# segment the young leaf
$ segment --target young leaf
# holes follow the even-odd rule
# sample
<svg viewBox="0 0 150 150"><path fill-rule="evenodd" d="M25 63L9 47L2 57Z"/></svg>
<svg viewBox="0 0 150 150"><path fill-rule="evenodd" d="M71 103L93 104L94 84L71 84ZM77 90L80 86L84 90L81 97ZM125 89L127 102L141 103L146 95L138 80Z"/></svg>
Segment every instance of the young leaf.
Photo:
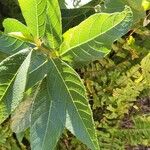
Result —
<svg viewBox="0 0 150 150"><path fill-rule="evenodd" d="M17 73L16 77L13 84L13 88L12 92L13 90L11 101L12 99L11 110L12 112L16 106L20 103L23 98L24 93L26 88L26 86L28 75L30 65L31 61L32 51L31 51L26 58L19 68L19 69Z"/></svg>
<svg viewBox="0 0 150 150"><path fill-rule="evenodd" d="M18 74L17 74L20 68L21 64L22 64L29 53L29 49L25 49L7 58L0 63L0 123L2 123L8 116L12 110L13 109L17 106L14 105L16 104L12 102L12 98L14 93L13 92L13 84ZM20 84L22 84L21 82Z"/></svg>
<svg viewBox="0 0 150 150"><path fill-rule="evenodd" d="M22 11L22 13L26 22L27 26L28 27L30 32L34 37L36 39L40 38L44 35L45 31L46 19L46 12L47 0L18 0L20 6Z"/></svg>
<svg viewBox="0 0 150 150"><path fill-rule="evenodd" d="M62 40L62 29L61 18L61 14L59 6L58 0L48 0L47 7L47 23L46 28L47 32L46 33L47 39L49 43L49 46L54 49L55 48L57 48L60 44Z"/></svg>
<svg viewBox="0 0 150 150"><path fill-rule="evenodd" d="M25 48L29 48L30 44L28 44L28 43L18 39L2 33L0 33L0 52L2 52L6 54L10 54L8 55L14 54L21 50Z"/></svg>
<svg viewBox="0 0 150 150"><path fill-rule="evenodd" d="M77 26L67 31L63 36L64 40L61 46L60 50L60 54L63 60L70 60L70 59L76 62L81 62L92 61L98 59L103 56L109 53L111 45L114 41L123 35L128 31L132 21L132 13L130 8L126 7L124 11L110 14L104 13L98 13L91 16Z"/></svg>
<svg viewBox="0 0 150 150"><path fill-rule="evenodd" d="M31 127L30 131L31 137L31 146L32 150L53 150L55 147L63 131L65 123L61 121L60 117L65 118L64 111L65 108L63 102L58 99L53 99L51 95L51 89L48 82L49 82L48 76L46 83L44 80L40 87L39 91L37 91L37 95L36 96L32 107L31 120ZM56 93L58 94L54 96L59 98L59 93ZM54 80L54 82L58 82L55 80ZM59 86L58 89L59 90L60 90ZM63 114L62 112L63 109Z"/></svg>
<svg viewBox="0 0 150 150"><path fill-rule="evenodd" d="M79 126L83 131L83 137L80 133L80 128L76 128L73 126L69 128L67 122L67 126L70 130L75 129L74 134L80 139L88 146L94 150L98 149L98 144L96 138L95 131L93 127L93 121L91 116L91 112L86 98L85 89L79 77L75 71L69 66L65 63L58 59L54 61L54 60L50 59L49 61L50 71L48 75L46 83L47 85L42 88L39 92L38 96L37 96L33 105L31 120L31 141L32 149L41 150L46 150L51 149L53 150L59 137L61 134L65 124L66 120L66 106L73 108L73 111L67 110L72 120L72 113L77 113L76 120L74 121L79 121Z"/></svg>
<svg viewBox="0 0 150 150"><path fill-rule="evenodd" d="M52 98L55 101L66 103L67 104L64 104L67 109L68 116L67 117L67 122L66 127L78 138L90 148L94 150L97 150L99 148L95 132L94 125L92 118L92 114L89 107L86 95L85 88L80 78L76 72L68 65L64 62L58 59L54 61L52 60L49 61L49 65L51 69L51 73L49 74L50 78L49 80L50 80L49 84L51 87L51 92ZM62 108L57 108L58 111L62 110L63 106ZM61 114L63 113L59 112L57 113Z"/></svg>
<svg viewBox="0 0 150 150"><path fill-rule="evenodd" d="M3 25L5 33L16 32L21 32L25 37L26 38L30 40L32 40L32 37L30 33L28 28L26 27L28 26L26 26L17 20L16 19L8 18L3 21Z"/></svg>

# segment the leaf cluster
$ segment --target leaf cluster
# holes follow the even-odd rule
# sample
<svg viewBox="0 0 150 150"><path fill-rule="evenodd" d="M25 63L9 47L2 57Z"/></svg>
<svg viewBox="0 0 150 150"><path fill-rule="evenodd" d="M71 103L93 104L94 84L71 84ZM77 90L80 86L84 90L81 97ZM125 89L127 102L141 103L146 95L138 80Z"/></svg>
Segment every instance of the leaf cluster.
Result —
<svg viewBox="0 0 150 150"><path fill-rule="evenodd" d="M18 0L24 19L19 19L23 22L9 18L4 20L3 24L4 28L4 32L0 33L0 121L1 123L11 115L11 127L13 131L19 134L29 128L30 134L31 148L38 150L55 149L57 143L63 132L63 139L60 140L58 149L64 149L68 148L64 140L65 146L60 143L65 139L70 140L69 135L71 136L71 144L72 148L81 149L88 149L73 137L74 135L89 148L93 150L99 150L99 144L101 149L125 149L126 144L136 145L141 143L146 145L150 142L147 136L149 132L148 117L143 120L137 116L138 119L134 116L132 127L135 129L120 130L120 125L126 114L130 114L130 109L137 106L135 105L136 99L149 89L150 85L149 79L150 75L150 55L147 49L149 49L149 31L145 28L139 28L141 25L140 21L146 16L146 12L149 8L149 3L147 0L131 1L126 0L102 1L92 1L85 5L74 9L67 9L64 1L51 0L43 0L39 2L38 0ZM92 112L93 110L97 131L95 130ZM131 28L132 25L133 33L125 35ZM136 138L136 134L143 137L140 141ZM76 68L89 64L88 66L81 69ZM72 132L65 133L63 129L67 129ZM88 98L90 100L92 111L88 102ZM85 87L80 76L84 79ZM131 139L125 140L127 136ZM142 39L145 43L140 43ZM144 124L144 129L140 129ZM87 98L86 88L88 93Z"/></svg>
<svg viewBox="0 0 150 150"><path fill-rule="evenodd" d="M30 128L30 133L31 149L40 150L55 149L57 143L65 128L66 128L88 147L93 150L98 150L99 146L91 110L88 101L84 85L80 77L72 67L78 64L83 64L91 62L100 58L109 53L110 51L111 44L126 33L132 25L132 11L127 5L121 12L111 13L95 13L83 21L78 25L68 30L63 34L62 31L61 12L59 4L57 0L44 0L40 1L36 0L18 0L25 22L25 23L19 21L15 19L9 18L5 19L3 23L4 31L0 33L0 52L6 54L8 57L0 62L0 123L4 122L11 114L12 128L16 133L24 131L28 128ZM26 99L26 94L28 95Z"/></svg>

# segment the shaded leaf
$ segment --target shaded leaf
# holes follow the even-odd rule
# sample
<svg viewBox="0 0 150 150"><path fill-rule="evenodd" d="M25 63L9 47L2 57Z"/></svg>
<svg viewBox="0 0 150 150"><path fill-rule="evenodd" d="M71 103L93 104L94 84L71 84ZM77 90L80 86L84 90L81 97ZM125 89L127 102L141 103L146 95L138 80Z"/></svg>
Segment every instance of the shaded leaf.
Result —
<svg viewBox="0 0 150 150"><path fill-rule="evenodd" d="M6 58L7 58L8 55L2 52L0 52L0 62L4 60Z"/></svg>
<svg viewBox="0 0 150 150"><path fill-rule="evenodd" d="M28 76L28 81L26 86L26 90L31 90L31 94L30 92L28 97L25 96L25 101L24 101L18 106L16 110L12 115L12 119L11 127L13 131L17 133L22 132L30 126L31 122L31 107L33 100L33 95L35 94L36 88L34 85L36 85L45 77L47 72L48 72L47 63L47 62L46 58L42 54L37 51L33 51L30 64ZM31 88L33 89L30 89Z"/></svg>
<svg viewBox="0 0 150 150"><path fill-rule="evenodd" d="M58 0L48 0L47 7L47 21L46 30L47 30L46 34L49 46L54 49L55 48L57 48L60 44L62 40L62 29L61 18L61 14L59 6Z"/></svg>
<svg viewBox="0 0 150 150"><path fill-rule="evenodd" d="M2 33L0 33L0 52L2 52L6 54L10 54L8 55L14 54L21 50L25 48L29 48L30 47L30 43L29 45L28 43L16 38L10 36Z"/></svg>
<svg viewBox="0 0 150 150"><path fill-rule="evenodd" d="M64 62L58 59L59 60L52 61L52 59L49 63L51 67L52 72L51 70L50 78L51 76L51 81L49 85L54 85L51 88L52 98L55 97L54 101L58 100L61 102L66 103L65 109L66 108L67 110L67 121L66 126L73 134L90 148L94 150L98 149L98 144L95 132L94 125L92 118L92 114L87 100L85 88L80 78L76 72L68 65ZM64 107L60 108L57 107L58 110L62 110L62 108ZM62 114L61 112L58 113ZM54 79L55 76L55 81Z"/></svg>
<svg viewBox="0 0 150 150"><path fill-rule="evenodd" d="M3 97L6 93L8 89L14 81L17 74L17 72L21 64L24 60L26 55L28 54L29 50L27 49L25 50L24 50L18 53L7 58L0 63L0 101L1 101Z"/></svg>
<svg viewBox="0 0 150 150"><path fill-rule="evenodd" d="M60 7L64 9L64 8L68 8L66 6L66 4L65 0L58 0L59 2Z"/></svg>
<svg viewBox="0 0 150 150"><path fill-rule="evenodd" d="M31 112L32 100L33 99L29 98L28 99L20 103L20 105L16 108L15 112L11 115L11 128L13 132L18 133L25 131L28 127L29 128L31 120L30 121L31 116L30 118Z"/></svg>
<svg viewBox="0 0 150 150"><path fill-rule="evenodd" d="M32 143L31 144L33 149L39 150L54 149L57 142L64 128L66 120L66 109L67 105L72 108L73 106L73 111L67 110L69 118L67 118L67 126L71 131L75 130L74 134L83 142L88 146L94 150L98 149L98 145L97 141L93 122L90 109L87 101L86 96L85 89L77 73L69 66L65 63L58 59L54 60L50 59L48 63L50 68L48 75L45 82L46 85L42 85L42 90L39 90L37 96L33 105L31 120L31 139ZM72 115L74 112L74 108L76 114L77 112L76 120L79 124L78 129L71 125L72 119ZM81 128L83 135L80 135L80 128ZM83 109L83 111L80 110Z"/></svg>
<svg viewBox="0 0 150 150"><path fill-rule="evenodd" d="M16 106L20 103L23 98L24 93L26 88L26 86L28 75L30 65L31 61L32 51L31 51L26 58L19 68L19 71L18 69L17 74L13 84L12 102L11 106L12 112Z"/></svg>

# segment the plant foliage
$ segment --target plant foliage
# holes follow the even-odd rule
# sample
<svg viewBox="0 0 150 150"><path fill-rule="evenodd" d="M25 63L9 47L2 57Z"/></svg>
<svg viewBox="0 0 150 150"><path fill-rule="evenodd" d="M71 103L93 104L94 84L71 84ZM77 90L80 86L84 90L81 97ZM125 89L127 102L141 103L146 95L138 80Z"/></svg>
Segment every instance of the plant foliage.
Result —
<svg viewBox="0 0 150 150"><path fill-rule="evenodd" d="M72 64L90 62L96 60L109 53L111 45L113 42L128 32L132 22L132 11L127 5L122 12L110 13L97 13L92 15L78 25L62 34L62 30L61 15L58 0L40 0L42 1L34 0L18 0L18 2L25 20L25 24L14 19L9 18L4 20L3 24L4 28L4 33L0 33L0 51L9 56L1 62L0 66L0 121L1 123L9 117L13 112L26 104L26 99L23 98L27 91L31 100L31 110L25 109L22 113L21 120L26 117L26 120L23 125L19 129L14 126L18 126L18 121L20 120L15 121L15 115L12 116L13 123L12 126L18 132L23 131L30 126L31 149L36 150L42 150L55 149L57 143L65 127L66 128L71 131L74 135L91 149L94 150L99 150L99 144L97 138L91 111L87 98L86 90L80 77L72 67ZM25 115L27 113L30 115Z"/></svg>
<svg viewBox="0 0 150 150"><path fill-rule="evenodd" d="M39 150L58 149L64 150L68 149L85 150L90 149L95 150L104 149L113 150L127 149L139 145L150 145L149 133L150 129L149 120L149 102L138 98L149 96L150 82L149 83L150 74L150 67L149 41L150 37L149 26L149 14L150 4L149 0L91 0L88 4L82 5L80 0L73 0L74 9L67 8L67 3L63 0L29 0L1 1L2 9L0 13L0 19L2 14L5 19L6 16L14 18L8 18L3 21L4 32L0 32L0 138L0 149L27 149L28 144L24 141L30 140L31 149ZM8 16L5 9L12 10L7 12ZM12 131L17 133L13 135ZM90 99L90 106L88 101Z"/></svg>

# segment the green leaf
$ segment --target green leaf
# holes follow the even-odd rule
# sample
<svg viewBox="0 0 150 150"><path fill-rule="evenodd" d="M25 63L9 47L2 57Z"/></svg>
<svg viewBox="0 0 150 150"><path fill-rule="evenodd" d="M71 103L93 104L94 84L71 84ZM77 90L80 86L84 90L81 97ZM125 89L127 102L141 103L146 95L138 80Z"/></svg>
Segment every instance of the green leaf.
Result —
<svg viewBox="0 0 150 150"><path fill-rule="evenodd" d="M129 29L131 25L132 19L132 13L130 8L126 7L124 11L110 14L106 13L97 13L89 17L89 18L85 20L77 26L67 31L63 36L64 40L61 46L60 50L60 54L63 60L68 60L66 61L73 60L75 63L80 62L86 62L93 61L109 53L110 51L111 44L120 37L126 33Z"/></svg>
<svg viewBox="0 0 150 150"><path fill-rule="evenodd" d="M11 117L11 128L13 132L18 133L24 132L26 129L30 127L31 123L31 111L33 102L35 98L35 94L37 94L37 89L39 89L39 84L42 82L38 82L40 83L35 85L36 86L30 84L30 89L26 91L25 95L24 93L23 103L22 101L12 114ZM29 70L36 69L37 65L33 66L33 65L32 63L29 69ZM35 58L35 56L33 57L32 55L32 58ZM28 79L30 83L31 80ZM34 76L35 78L37 77L35 76ZM44 77L41 79L42 80ZM38 73L40 73L39 71Z"/></svg>
<svg viewBox="0 0 150 150"><path fill-rule="evenodd" d="M44 78L48 72L48 67L47 58L41 53L37 51L34 51L32 55L30 66L29 71L28 77L28 81L26 86L26 90L27 90L35 85L40 81L44 79Z"/></svg>
<svg viewBox="0 0 150 150"><path fill-rule="evenodd" d="M52 97L53 95L51 95L51 88L49 84L49 78L48 76L46 83L44 80L40 87L39 92L38 90L33 104L31 116L31 127L30 131L31 137L31 146L32 150L53 150L55 147L63 131L64 127L64 123L61 121L65 117L64 113L65 108L63 102L61 99L55 99L60 97L61 95L58 94L54 95L57 98L53 99ZM56 86L54 83L58 82L56 78L52 78L55 79L52 86ZM57 90L61 91L59 86ZM60 118L58 117L61 117L62 116L61 120Z"/></svg>
<svg viewBox="0 0 150 150"><path fill-rule="evenodd" d="M28 76L29 69L31 61L32 51L31 51L26 58L19 68L19 69L17 73L16 77L13 84L13 88L12 92L13 90L11 101L12 99L11 110L12 112L21 101L22 101L23 97L26 87L27 80Z"/></svg>
<svg viewBox="0 0 150 150"><path fill-rule="evenodd" d="M30 127L30 118L31 112L32 100L33 99L29 98L28 99L20 103L20 105L19 105L11 116L11 128L13 132L18 133L23 132L28 128Z"/></svg>
<svg viewBox="0 0 150 150"><path fill-rule="evenodd" d="M27 48L26 50L24 50L14 55L7 58L3 61L0 64L0 101L1 101L4 95L7 91L10 86L13 82L16 76L16 74L20 66L20 65L24 59L28 52Z"/></svg>
<svg viewBox="0 0 150 150"><path fill-rule="evenodd" d="M93 150L98 150L98 145L95 132L94 125L91 112L87 100L86 96L85 89L81 80L77 73L69 66L65 63L59 59L54 60L50 59L48 63L50 68L50 70L46 79L45 83L43 83L39 90L33 106L31 118L31 145L32 149L41 150L45 150L54 149L59 138L63 130L66 123L66 107L67 109L68 116L67 121L67 126L71 131L73 130L76 132L73 132L78 138ZM71 125L73 115L75 115L76 123L78 123L77 128ZM73 108L72 113L68 107L69 107ZM82 135L80 134L82 129ZM75 112L76 114L72 114Z"/></svg>
<svg viewBox="0 0 150 150"><path fill-rule="evenodd" d="M30 44L28 44L28 43L16 38L10 36L2 33L0 33L0 52L2 52L6 54L10 54L8 55L14 54L21 50L25 48L29 48Z"/></svg>
<svg viewBox="0 0 150 150"><path fill-rule="evenodd" d="M85 7L87 8L82 7L81 8L71 9L63 9L61 10L62 14L63 31L64 32L66 32L68 29L77 25L87 18L91 15L95 13L94 7Z"/></svg>
<svg viewBox="0 0 150 150"><path fill-rule="evenodd" d="M149 53L142 59L141 64L141 66L144 78L145 78L145 82L148 86L149 88L150 84L150 66L149 68L150 62L150 53ZM146 85L145 84L145 86L146 86Z"/></svg>
<svg viewBox="0 0 150 150"><path fill-rule="evenodd" d="M87 18L91 15L92 15L96 12L95 8L97 8L94 6L100 6L100 0L92 0L82 6L78 8L68 9L64 7L59 6L61 7L62 19L63 33L67 31L68 29L73 27L77 25ZM63 4L64 4L66 3L61 0L60 1L60 5Z"/></svg>
<svg viewBox="0 0 150 150"><path fill-rule="evenodd" d="M48 7L47 10L47 21L46 30L47 30L46 34L48 42L50 47L54 49L55 48L57 48L60 44L62 40L62 29L61 18L61 14L59 6L58 0L48 0L47 7Z"/></svg>
<svg viewBox="0 0 150 150"><path fill-rule="evenodd" d="M30 84L30 90L28 86L28 89L24 95L23 100L15 110L12 114L11 117L11 128L13 132L18 133L24 132L26 129L30 127L31 123L31 111L33 102L35 98L35 94L37 94L37 89L39 89L39 85L42 81L37 84L35 86L34 84ZM33 70L37 68L37 66L36 62L34 67L31 61L31 65L28 71ZM34 58L34 59L39 57L35 57L35 53L34 56L32 52L32 56L33 55L31 59ZM32 80L28 79L30 83L30 81ZM41 79L42 80L45 76ZM37 77L35 76L34 76L35 78ZM40 73L39 71L38 73Z"/></svg>
<svg viewBox="0 0 150 150"><path fill-rule="evenodd" d="M66 127L78 138L90 148L94 150L98 150L98 144L95 132L94 125L92 118L92 114L89 107L87 98L85 88L80 78L76 72L68 65L64 62L58 59L59 60L52 61L54 60L49 61L49 63L51 70L51 74L49 74L51 81L49 85L51 86L51 94L55 101L58 100L61 102L66 103L65 109L66 108L67 110L67 120ZM57 108L57 110L62 110L62 108ZM62 114L61 112L58 113Z"/></svg>
<svg viewBox="0 0 150 150"><path fill-rule="evenodd" d="M2 52L0 52L0 62L4 60L7 56L8 55Z"/></svg>
<svg viewBox="0 0 150 150"><path fill-rule="evenodd" d="M126 5L130 6L131 10L132 8L133 14L133 18L134 22L132 23L137 23L140 19L145 17L146 15L144 8L142 5L142 2L145 0L112 0L114 1L110 0L105 0L105 6L103 10L102 11L111 13L114 12L123 10L124 6Z"/></svg>
<svg viewBox="0 0 150 150"><path fill-rule="evenodd" d="M22 65L26 63L23 63L26 57L29 52L29 49L25 49L7 58L0 63L0 123L4 121L8 116L12 110L16 107L16 101L15 99L13 103L12 100L12 99L16 97L13 92L15 92L13 89L13 87L14 81L16 86L19 78L19 74L21 74L20 67L20 65L22 69ZM22 87L21 89L19 84L18 86L18 90L19 90L22 91ZM20 91L17 91L18 94L17 94L19 97L17 99L23 94L18 95ZM14 88L17 90L17 87ZM17 79L16 82L15 81L15 79ZM22 85L23 87L25 86L23 85ZM22 84L24 83L19 83ZM24 76L26 76L25 74Z"/></svg>
<svg viewBox="0 0 150 150"><path fill-rule="evenodd" d="M45 31L46 19L46 14L47 0L18 0L20 6L28 28L29 28L30 33L34 36L35 39L39 39L40 38L44 35Z"/></svg>
<svg viewBox="0 0 150 150"><path fill-rule="evenodd" d="M3 25L5 32L5 33L16 32L21 32L27 39L32 40L32 37L30 33L28 28L26 27L28 26L26 26L17 20L16 19L8 18L4 20Z"/></svg>

